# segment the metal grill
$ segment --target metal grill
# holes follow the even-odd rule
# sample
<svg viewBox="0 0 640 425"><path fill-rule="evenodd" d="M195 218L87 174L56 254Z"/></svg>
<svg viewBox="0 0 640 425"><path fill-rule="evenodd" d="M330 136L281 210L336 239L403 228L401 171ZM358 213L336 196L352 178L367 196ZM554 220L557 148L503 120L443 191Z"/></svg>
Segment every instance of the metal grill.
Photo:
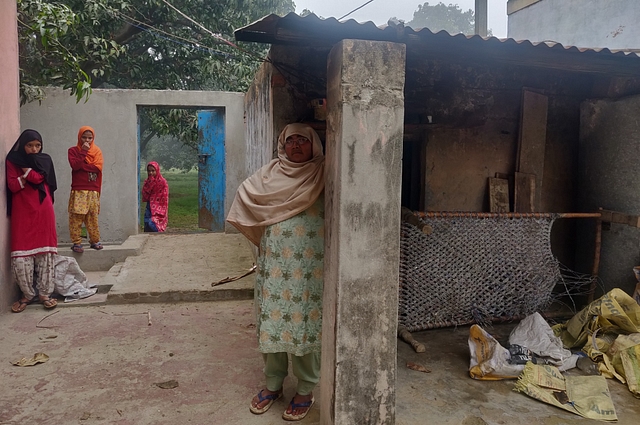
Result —
<svg viewBox="0 0 640 425"><path fill-rule="evenodd" d="M519 317L544 309L553 300L552 290L562 279L560 265L551 252L550 232L553 224L558 215L548 214L520 217L502 217L498 214L488 215L431 213L432 217L420 217L423 230L406 222L402 224L400 266L399 323L411 331L474 323L485 324L498 320Z"/></svg>

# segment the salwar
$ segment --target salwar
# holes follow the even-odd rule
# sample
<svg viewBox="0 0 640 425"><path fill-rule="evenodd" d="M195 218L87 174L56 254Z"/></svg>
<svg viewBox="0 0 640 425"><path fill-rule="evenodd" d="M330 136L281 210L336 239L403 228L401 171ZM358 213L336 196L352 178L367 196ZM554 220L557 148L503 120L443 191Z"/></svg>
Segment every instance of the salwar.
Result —
<svg viewBox="0 0 640 425"><path fill-rule="evenodd" d="M13 257L11 260L11 266L14 278L17 282L23 294L24 298L30 300L39 295L43 297L48 297L54 292L54 253L45 253L33 256L21 257ZM34 275L36 284L37 294L34 288Z"/></svg>
<svg viewBox="0 0 640 425"><path fill-rule="evenodd" d="M70 237L73 244L82 244L82 239L81 232L83 222L85 224L90 243L94 244L100 241L100 232L98 222L98 214L91 212L85 215L69 213L69 223Z"/></svg>
<svg viewBox="0 0 640 425"><path fill-rule="evenodd" d="M158 228L156 224L152 219L151 211L150 207L150 203L147 203L144 216L144 232L158 232Z"/></svg>
<svg viewBox="0 0 640 425"><path fill-rule="evenodd" d="M81 231L83 222L86 227L90 243L93 244L100 242L100 233L98 221L98 217L100 210L100 193L93 191L80 191L72 190L69 200L69 205L68 209L69 215L69 227L70 237L73 244L80 245L82 241Z"/></svg>
<svg viewBox="0 0 640 425"><path fill-rule="evenodd" d="M296 390L297 394L305 396L311 393L319 381L320 377L320 366L321 352L313 352L302 356L291 355L291 360L293 373L298 380ZM284 352L276 353L263 353L263 358L265 363L264 372L266 379L266 386L269 391L278 391L282 388L284 380L288 373L288 353Z"/></svg>

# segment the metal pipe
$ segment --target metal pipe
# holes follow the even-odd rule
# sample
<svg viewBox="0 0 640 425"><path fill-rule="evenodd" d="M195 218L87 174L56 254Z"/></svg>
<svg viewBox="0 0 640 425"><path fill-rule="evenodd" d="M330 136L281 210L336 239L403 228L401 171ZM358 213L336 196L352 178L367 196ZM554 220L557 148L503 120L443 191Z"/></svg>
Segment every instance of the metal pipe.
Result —
<svg viewBox="0 0 640 425"><path fill-rule="evenodd" d="M600 218L602 213L521 213L498 213L476 212L437 212L429 211L427 212L414 212L418 217L439 218L455 217L472 218Z"/></svg>
<svg viewBox="0 0 640 425"><path fill-rule="evenodd" d="M592 269L592 281L589 289L588 296L588 305L594 300L594 295L597 283L598 276L599 272L599 267L601 251L602 233L602 220L598 219L596 222L596 229L595 242L594 257Z"/></svg>

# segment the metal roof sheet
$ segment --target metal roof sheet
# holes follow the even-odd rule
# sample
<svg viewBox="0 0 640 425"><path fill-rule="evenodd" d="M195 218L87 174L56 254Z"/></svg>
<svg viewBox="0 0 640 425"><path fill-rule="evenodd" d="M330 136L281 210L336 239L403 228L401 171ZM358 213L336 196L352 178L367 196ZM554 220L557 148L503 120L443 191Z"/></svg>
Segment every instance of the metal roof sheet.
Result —
<svg viewBox="0 0 640 425"><path fill-rule="evenodd" d="M322 19L313 14L302 17L294 13L290 13L283 17L272 14L235 31L235 36L238 41L249 41L263 43L306 46L331 46L343 39L359 39L403 43L407 45L407 51L421 52L439 57L460 58L477 57L525 65L566 69L574 71L607 73L640 76L640 57L635 51L611 50L607 48L581 48L548 41L543 42L519 41L510 38L482 37L478 35L450 34L445 31L433 32L427 28L417 30L401 25L377 26L371 21L360 23L352 19L342 22L334 18Z"/></svg>

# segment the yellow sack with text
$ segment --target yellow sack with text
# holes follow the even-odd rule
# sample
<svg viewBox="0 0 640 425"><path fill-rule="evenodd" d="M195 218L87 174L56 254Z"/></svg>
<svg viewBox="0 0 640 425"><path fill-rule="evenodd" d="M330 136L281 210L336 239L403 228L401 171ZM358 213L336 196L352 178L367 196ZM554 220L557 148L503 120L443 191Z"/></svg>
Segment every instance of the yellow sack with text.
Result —
<svg viewBox="0 0 640 425"><path fill-rule="evenodd" d="M605 377L599 376L563 376L556 367L549 365L538 365L528 362L519 378L514 390L526 394L531 397L589 419L608 421L617 421L617 417Z"/></svg>
<svg viewBox="0 0 640 425"><path fill-rule="evenodd" d="M565 348L581 348L594 360L609 349L617 334L630 334L640 332L640 307L633 298L620 289L616 288L591 303L565 323L556 325L552 327L555 335L560 337ZM596 341L590 337L595 333L601 336Z"/></svg>
<svg viewBox="0 0 640 425"><path fill-rule="evenodd" d="M616 378L623 383L628 385L629 389L635 397L640 397L640 333L636 333L629 335L619 335L608 351L604 354L603 358L606 368L606 372Z"/></svg>

